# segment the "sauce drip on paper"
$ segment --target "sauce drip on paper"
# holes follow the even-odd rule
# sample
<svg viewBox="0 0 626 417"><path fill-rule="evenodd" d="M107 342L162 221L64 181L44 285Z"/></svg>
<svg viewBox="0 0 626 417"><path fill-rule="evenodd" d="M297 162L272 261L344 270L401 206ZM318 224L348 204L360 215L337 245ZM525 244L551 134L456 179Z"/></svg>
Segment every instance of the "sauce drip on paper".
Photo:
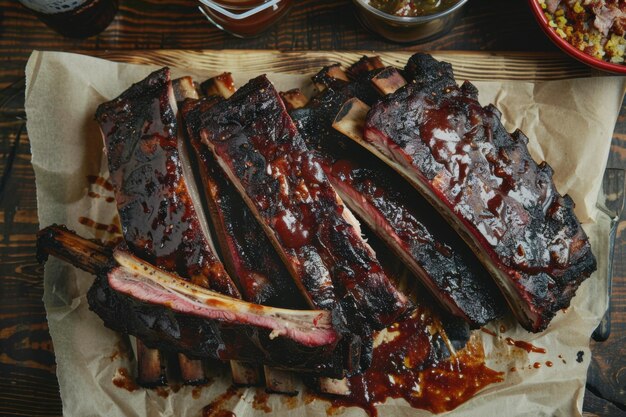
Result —
<svg viewBox="0 0 626 417"><path fill-rule="evenodd" d="M513 346L526 350L528 353L532 352L545 354L546 353L546 349L544 348L538 347L528 342L517 340L515 340L509 337L505 338L507 344Z"/></svg>
<svg viewBox="0 0 626 417"><path fill-rule="evenodd" d="M92 219L85 217L80 216L78 220L80 224L82 224L86 226L100 231L104 231L110 234L119 234L121 229L115 224L106 224L97 222Z"/></svg>
<svg viewBox="0 0 626 417"><path fill-rule="evenodd" d="M116 374L112 380L113 384L119 388L122 388L130 392L132 392L138 389L138 387L134 380L131 376L127 368L122 367L117 370Z"/></svg>
<svg viewBox="0 0 626 417"><path fill-rule="evenodd" d="M485 363L484 352L479 337L472 336L466 347L451 358L423 366L429 357L430 344L428 339L429 329L433 324L433 319L426 314L415 314L405 320L392 326L388 329L391 334L398 334L395 338L382 343L374 349L372 365L364 374L349 378L351 392L348 396L332 398L331 412L340 407L361 407L371 416L379 416L374 405L383 403L389 398L406 400L412 407L423 409L438 413L454 409L474 396L478 391L491 384L502 381L504 374L488 368Z"/></svg>
<svg viewBox="0 0 626 417"><path fill-rule="evenodd" d="M77 219L79 223L93 230L95 237L101 240L108 246L115 246L122 241L121 230L119 224L119 218L117 214L109 224L98 222L90 218L81 216ZM115 201L115 197L105 195L114 192L113 186L105 177L93 175L87 175L87 180L90 185L87 196L95 200L102 199L107 203L111 203ZM107 192L103 194L99 193L103 190ZM100 190L94 191L94 186Z"/></svg>
<svg viewBox="0 0 626 417"><path fill-rule="evenodd" d="M93 175L89 175L88 174L87 179L89 183L94 185L98 185L104 188L105 190L110 191L114 191L113 185L105 178L100 176Z"/></svg>
<svg viewBox="0 0 626 417"><path fill-rule="evenodd" d="M234 413L225 409L225 405L229 400L235 396L241 395L236 387L230 386L225 393L219 396L202 410L202 417L237 417Z"/></svg>

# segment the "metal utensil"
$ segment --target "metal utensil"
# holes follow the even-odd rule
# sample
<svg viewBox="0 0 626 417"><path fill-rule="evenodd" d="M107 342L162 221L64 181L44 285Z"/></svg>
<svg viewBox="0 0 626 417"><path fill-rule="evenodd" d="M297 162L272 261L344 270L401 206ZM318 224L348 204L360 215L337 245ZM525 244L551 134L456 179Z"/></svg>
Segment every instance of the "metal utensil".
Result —
<svg viewBox="0 0 626 417"><path fill-rule="evenodd" d="M592 338L596 341L601 342L607 340L611 331L611 303L612 281L614 253L617 227L624 207L625 193L625 180L626 174L623 169L619 169L607 168L604 174L602 188L599 200L596 207L611 218L610 226L607 277L608 306L607 310L600 323L593 333Z"/></svg>

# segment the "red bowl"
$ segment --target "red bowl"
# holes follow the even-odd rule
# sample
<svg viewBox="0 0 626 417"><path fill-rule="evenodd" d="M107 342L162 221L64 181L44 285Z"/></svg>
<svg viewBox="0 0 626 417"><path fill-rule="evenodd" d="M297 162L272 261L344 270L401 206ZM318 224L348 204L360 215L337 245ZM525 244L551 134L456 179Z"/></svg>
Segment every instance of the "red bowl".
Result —
<svg viewBox="0 0 626 417"><path fill-rule="evenodd" d="M598 59L581 51L572 45L566 40L562 38L549 26L547 17L538 0L529 0L529 4L534 15L541 28L550 39L562 50L574 58L594 68L601 70L615 73L626 74L626 65L612 63Z"/></svg>

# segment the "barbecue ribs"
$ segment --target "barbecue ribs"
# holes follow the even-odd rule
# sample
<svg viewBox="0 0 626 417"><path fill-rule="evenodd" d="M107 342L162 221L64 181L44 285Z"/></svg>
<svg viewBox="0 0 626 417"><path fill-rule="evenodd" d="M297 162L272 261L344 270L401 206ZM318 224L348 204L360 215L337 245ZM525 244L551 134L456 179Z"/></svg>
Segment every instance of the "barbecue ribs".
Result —
<svg viewBox="0 0 626 417"><path fill-rule="evenodd" d="M350 326L360 335L370 335L373 330L385 327L407 311L409 304L405 297L391 284L376 260L374 252L362 239L351 214L343 205L328 181L315 157L308 149L296 129L274 87L264 75L250 81L229 99L211 106L195 120L186 119L191 136L199 136L212 152L216 160L244 198L251 210L260 221L275 247L283 259L300 290L312 307L322 309L332 309L340 306Z"/></svg>
<svg viewBox="0 0 626 417"><path fill-rule="evenodd" d="M359 340L345 329L337 311L289 310L257 305L219 294L183 280L134 256L121 248L112 249L82 238L61 226L51 226L40 231L38 235L39 261L44 261L48 255L53 255L95 275L96 279L87 296L91 309L99 315L107 327L120 332L136 336L152 348L173 352L181 352L193 358L210 358L241 361L319 375L342 377L358 368L359 358Z"/></svg>
<svg viewBox="0 0 626 417"><path fill-rule="evenodd" d="M451 313L466 320L474 327L479 327L501 316L505 310L497 287L477 260L454 231L446 225L441 216L416 194L406 182L377 158L332 128L334 118L344 102L355 96L369 104L376 101L381 97L372 85L371 80L388 70L381 69L377 60L365 57L347 71L355 79L349 84L342 79L332 82L328 77L316 76L329 84L322 93L316 96L304 107L296 108L303 100L293 92L283 95L283 100L291 101L293 109L290 114L309 147L317 152L320 163L333 186L347 206L383 240Z"/></svg>
<svg viewBox="0 0 626 417"><path fill-rule="evenodd" d="M500 122L500 112L493 106L482 107L478 102L476 88L467 82L460 87L456 85L450 64L438 62L428 55L418 54L410 59L404 71L411 82L377 103L367 112L368 106L355 100L348 102L336 117L335 125L398 171L445 217L479 258L496 281L520 323L528 330L536 332L545 329L557 311L568 306L580 283L595 270L596 264L589 242L574 213L572 199L558 193L552 181L552 170L546 163L536 164L526 148L527 139L519 130L510 135Z"/></svg>

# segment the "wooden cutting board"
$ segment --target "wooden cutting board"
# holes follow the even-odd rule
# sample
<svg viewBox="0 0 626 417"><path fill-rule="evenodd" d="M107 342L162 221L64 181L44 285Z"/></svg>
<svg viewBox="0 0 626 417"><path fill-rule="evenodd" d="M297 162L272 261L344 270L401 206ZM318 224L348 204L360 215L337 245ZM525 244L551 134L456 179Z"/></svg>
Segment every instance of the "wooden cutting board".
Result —
<svg viewBox="0 0 626 417"><path fill-rule="evenodd" d="M201 51L181 50L137 50L133 51L96 52L97 56L114 61L188 68L203 71L216 72L244 70L247 72L300 74L315 73L324 65L338 63L347 66L359 59L362 55L380 56L385 64L404 68L406 61L414 52L406 51L383 52L371 51L311 51L289 52L254 50L205 50ZM486 52L448 51L431 53L437 58L449 62L453 65L457 78L483 81L496 80L514 80L537 81L588 77L599 73L560 54L544 53L525 53L508 52L496 53Z"/></svg>

